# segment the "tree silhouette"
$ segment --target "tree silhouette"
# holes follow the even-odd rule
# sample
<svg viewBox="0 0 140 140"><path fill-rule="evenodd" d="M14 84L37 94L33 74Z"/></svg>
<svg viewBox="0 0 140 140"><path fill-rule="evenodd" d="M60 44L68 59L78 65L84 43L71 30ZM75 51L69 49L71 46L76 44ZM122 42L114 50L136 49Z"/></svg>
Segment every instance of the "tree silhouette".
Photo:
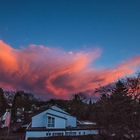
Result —
<svg viewBox="0 0 140 140"><path fill-rule="evenodd" d="M101 127L102 125L105 129L107 134L110 135L113 133L114 133L117 135L122 136L127 133L128 135L131 133L129 132L134 130L135 129L131 126L134 126L134 114L136 117L135 110L136 109L134 105L135 104L135 100L131 100L133 99L129 96L128 95L128 89L126 86L124 81L119 80L115 85L114 89L112 91L111 95L107 95L103 94L101 98L96 104L96 120Z"/></svg>

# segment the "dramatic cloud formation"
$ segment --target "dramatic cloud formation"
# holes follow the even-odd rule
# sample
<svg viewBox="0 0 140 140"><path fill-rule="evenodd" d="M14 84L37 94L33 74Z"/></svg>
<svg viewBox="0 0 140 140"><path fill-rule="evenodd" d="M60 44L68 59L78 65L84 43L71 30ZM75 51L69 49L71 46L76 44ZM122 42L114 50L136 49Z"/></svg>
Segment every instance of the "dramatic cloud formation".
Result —
<svg viewBox="0 0 140 140"><path fill-rule="evenodd" d="M50 96L61 97L68 97L70 94L79 92L92 90L102 85L102 86L110 83L126 75L134 73L136 69L140 64L140 56L135 57L122 63L114 68L108 69L98 69L93 65L96 60L101 54L100 48L87 52L82 51L78 52L66 52L60 49L48 48L49 47L31 45L27 48L15 49L8 45L2 41L0 41L0 86L7 88L18 89L22 89L44 95L48 95L45 97L52 97Z"/></svg>

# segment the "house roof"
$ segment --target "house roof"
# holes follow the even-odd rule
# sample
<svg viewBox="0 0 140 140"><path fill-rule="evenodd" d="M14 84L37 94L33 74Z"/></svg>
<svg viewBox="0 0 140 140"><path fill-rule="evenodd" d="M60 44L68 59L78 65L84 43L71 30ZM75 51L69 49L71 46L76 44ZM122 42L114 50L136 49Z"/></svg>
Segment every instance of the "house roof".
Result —
<svg viewBox="0 0 140 140"><path fill-rule="evenodd" d="M51 108L48 108L57 112L59 112L67 115L71 115L69 113L56 106L52 106Z"/></svg>
<svg viewBox="0 0 140 140"><path fill-rule="evenodd" d="M56 115L50 113L46 113L46 114L57 117L63 119L68 120L64 117L63 117Z"/></svg>
<svg viewBox="0 0 140 140"><path fill-rule="evenodd" d="M69 113L58 107L54 105L55 106L46 106L42 109L35 113L32 117L36 117L35 116L40 114L48 110L49 109L53 110L54 111L58 112L71 116Z"/></svg>
<svg viewBox="0 0 140 140"><path fill-rule="evenodd" d="M61 128L49 128L49 129L45 127L29 127L29 128L25 130L27 131L66 131L79 130L96 130L100 128L98 127L91 127L93 128L89 127L75 127Z"/></svg>

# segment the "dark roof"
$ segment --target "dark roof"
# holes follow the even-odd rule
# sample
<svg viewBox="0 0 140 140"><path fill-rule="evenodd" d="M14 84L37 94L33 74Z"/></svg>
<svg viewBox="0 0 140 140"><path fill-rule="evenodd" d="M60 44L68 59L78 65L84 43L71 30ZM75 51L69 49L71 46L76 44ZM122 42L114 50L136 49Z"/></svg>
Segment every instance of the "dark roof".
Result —
<svg viewBox="0 0 140 140"><path fill-rule="evenodd" d="M52 108L48 108L57 112L58 112L68 115L72 116L67 112L63 111L63 112ZM58 108L59 108L59 107L58 106ZM60 107L60 109L61 109L61 108ZM63 109L62 108L62 110L63 110Z"/></svg>
<svg viewBox="0 0 140 140"><path fill-rule="evenodd" d="M57 110L56 110L50 107L55 106L61 109L61 108L55 105L50 105L52 106L48 105L47 106L43 106L41 109L36 112L33 112L35 113L31 116L33 117L49 109L53 110L57 112L63 113L64 114L72 116L70 114L64 111L64 112ZM62 110L63 110L63 109L62 108Z"/></svg>
<svg viewBox="0 0 140 140"><path fill-rule="evenodd" d="M27 131L66 131L79 130L96 130L100 128L98 127L89 128L87 127L76 127L62 128L53 128L49 129L45 127L33 127L31 128L31 127L26 130Z"/></svg>
<svg viewBox="0 0 140 140"><path fill-rule="evenodd" d="M54 116L60 118L67 120L65 117L63 117L56 115L49 113L45 113L52 116Z"/></svg>

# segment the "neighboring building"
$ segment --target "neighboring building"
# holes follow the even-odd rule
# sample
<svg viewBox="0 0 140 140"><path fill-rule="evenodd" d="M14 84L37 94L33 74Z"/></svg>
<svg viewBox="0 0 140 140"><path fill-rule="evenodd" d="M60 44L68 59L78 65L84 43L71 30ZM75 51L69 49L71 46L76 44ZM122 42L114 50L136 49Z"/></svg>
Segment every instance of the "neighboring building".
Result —
<svg viewBox="0 0 140 140"><path fill-rule="evenodd" d="M6 109L6 111L3 116L0 117L0 128L9 127L10 126L11 116L11 111L8 109Z"/></svg>
<svg viewBox="0 0 140 140"><path fill-rule="evenodd" d="M84 127L77 126L77 121L76 117L71 116L71 115L63 110L56 106L51 106L53 107L50 107L44 111L32 117L32 121L30 125L26 130L26 140L29 138L45 137L58 136L70 136L85 135L98 134L98 130L93 128L94 127L87 127L87 125Z"/></svg>

